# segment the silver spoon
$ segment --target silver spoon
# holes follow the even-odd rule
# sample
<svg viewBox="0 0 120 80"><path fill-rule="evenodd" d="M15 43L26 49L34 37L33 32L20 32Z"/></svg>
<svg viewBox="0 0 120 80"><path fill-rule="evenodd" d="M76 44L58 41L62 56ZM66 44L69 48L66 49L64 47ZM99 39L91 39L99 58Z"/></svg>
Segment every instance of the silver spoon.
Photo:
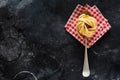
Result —
<svg viewBox="0 0 120 80"><path fill-rule="evenodd" d="M90 76L90 72L88 59L87 46L87 39L85 37L85 48L84 61L82 74L84 77L89 77Z"/></svg>

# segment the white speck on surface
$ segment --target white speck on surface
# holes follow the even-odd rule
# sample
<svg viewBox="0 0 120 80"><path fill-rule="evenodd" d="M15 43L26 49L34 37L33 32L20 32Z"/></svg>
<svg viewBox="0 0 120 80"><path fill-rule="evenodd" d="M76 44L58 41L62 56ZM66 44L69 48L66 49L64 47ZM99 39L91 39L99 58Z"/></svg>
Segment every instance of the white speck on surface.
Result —
<svg viewBox="0 0 120 80"><path fill-rule="evenodd" d="M34 1L32 0L22 0L16 7L16 9L22 9Z"/></svg>
<svg viewBox="0 0 120 80"><path fill-rule="evenodd" d="M119 53L119 49L113 49L112 52L115 53Z"/></svg>
<svg viewBox="0 0 120 80"><path fill-rule="evenodd" d="M71 69L71 71L74 71L74 69Z"/></svg>
<svg viewBox="0 0 120 80"><path fill-rule="evenodd" d="M3 7L5 7L7 5L8 1L9 0L0 0L0 8Z"/></svg>

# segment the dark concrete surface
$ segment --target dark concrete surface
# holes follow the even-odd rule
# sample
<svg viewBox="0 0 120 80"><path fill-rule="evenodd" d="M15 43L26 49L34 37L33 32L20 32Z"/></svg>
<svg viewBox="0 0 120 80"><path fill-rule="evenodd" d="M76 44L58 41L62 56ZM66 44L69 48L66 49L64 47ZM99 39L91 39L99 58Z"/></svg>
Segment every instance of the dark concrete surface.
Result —
<svg viewBox="0 0 120 80"><path fill-rule="evenodd" d="M120 35L119 37L120 31L120 0L0 0L0 80L14 80L28 80L34 80L32 76L31 75L26 73L22 74L20 74L15 78L14 76L18 73L22 71L28 71L34 74L38 79L39 80L120 80ZM92 47L88 50L89 54L89 59L91 72L91 76L87 78L82 77L82 71L84 51L84 46L81 44L67 32L66 31L64 27L69 17L78 3L83 5L88 4L92 6L93 5L97 5L97 6L108 20L110 23L112 27L110 31L105 35Z"/></svg>

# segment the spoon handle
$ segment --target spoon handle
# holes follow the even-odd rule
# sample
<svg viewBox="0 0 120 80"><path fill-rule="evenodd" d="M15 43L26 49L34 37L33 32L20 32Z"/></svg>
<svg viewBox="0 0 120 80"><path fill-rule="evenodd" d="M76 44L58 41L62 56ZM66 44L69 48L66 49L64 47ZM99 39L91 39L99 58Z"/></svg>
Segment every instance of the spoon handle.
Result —
<svg viewBox="0 0 120 80"><path fill-rule="evenodd" d="M84 61L83 70L82 75L85 77L89 77L90 76L90 72L88 59L87 48L87 39L85 37L85 48Z"/></svg>

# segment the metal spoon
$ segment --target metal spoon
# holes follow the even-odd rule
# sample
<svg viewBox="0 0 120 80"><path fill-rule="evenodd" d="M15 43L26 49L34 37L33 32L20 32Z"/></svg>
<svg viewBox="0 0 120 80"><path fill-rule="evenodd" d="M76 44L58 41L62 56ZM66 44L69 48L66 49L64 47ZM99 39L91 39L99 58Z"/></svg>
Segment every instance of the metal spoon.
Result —
<svg viewBox="0 0 120 80"><path fill-rule="evenodd" d="M90 76L90 72L88 59L87 48L87 39L85 37L85 48L84 61L83 69L82 74L84 77L89 77Z"/></svg>

